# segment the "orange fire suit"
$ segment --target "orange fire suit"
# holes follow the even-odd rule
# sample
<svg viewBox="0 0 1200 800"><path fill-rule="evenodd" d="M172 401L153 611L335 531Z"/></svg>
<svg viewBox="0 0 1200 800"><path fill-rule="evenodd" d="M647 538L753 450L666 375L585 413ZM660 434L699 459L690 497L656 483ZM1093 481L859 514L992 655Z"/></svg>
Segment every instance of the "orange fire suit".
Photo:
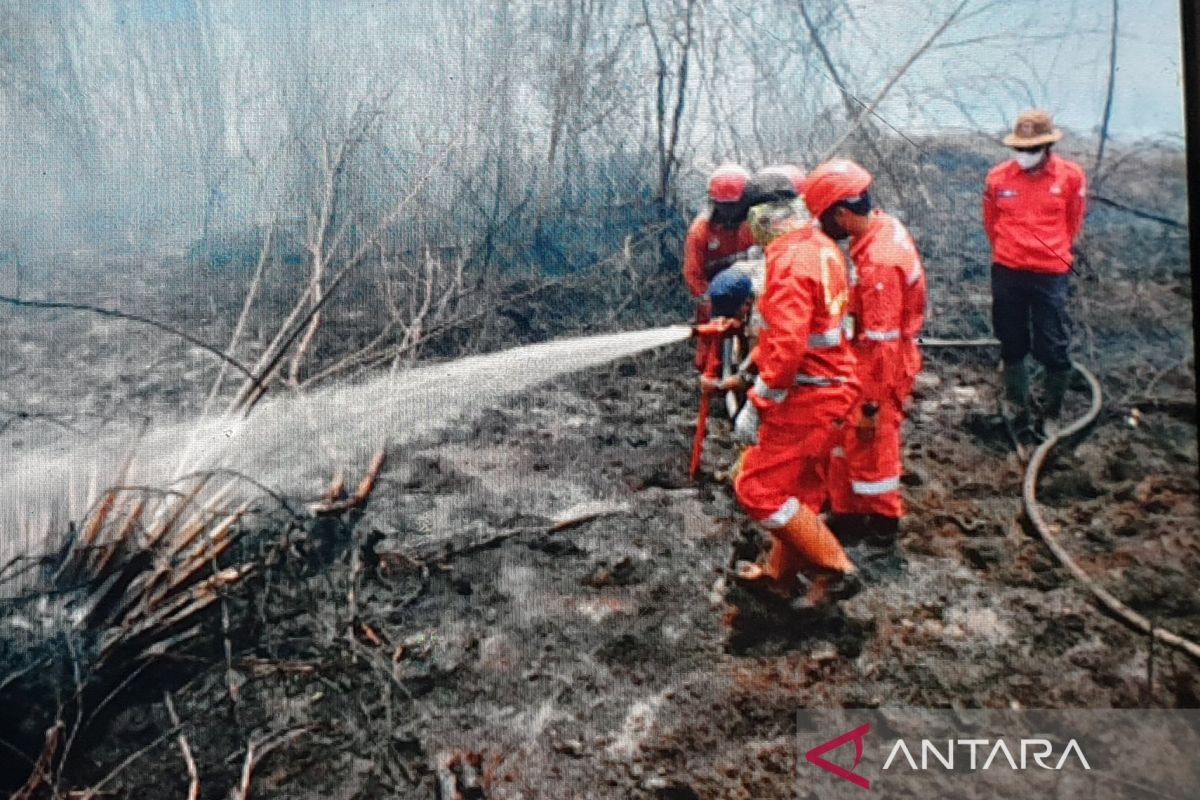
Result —
<svg viewBox="0 0 1200 800"><path fill-rule="evenodd" d="M711 223L709 212L703 212L694 219L688 231L684 246L683 275L689 290L693 296L698 297L707 292L709 281L706 269L711 262L748 249L756 243L747 223L743 223L735 230Z"/></svg>
<svg viewBox="0 0 1200 800"><path fill-rule="evenodd" d="M922 262L911 237L901 222L879 210L871 211L866 232L850 241L850 253L859 276L852 293L852 306L855 318L854 348L861 394L849 417L841 449L835 449L830 464L830 503L834 513L874 514L898 519L904 512L899 488L902 469L901 427L904 417L904 406L922 364L916 340L924 321L926 285Z"/></svg>
<svg viewBox="0 0 1200 800"><path fill-rule="evenodd" d="M752 518L773 532L787 527L803 505L816 515L828 497L826 472L831 449L839 443L844 419L858 393L854 357L843 330L849 303L849 286L844 258L834 242L810 224L774 239L766 248L766 280L757 306L764 322L752 356L760 375L748 397L759 413L758 442L747 450L735 484L736 497ZM786 538L777 538L776 546L791 555L783 560L792 564L804 560Z"/></svg>
<svg viewBox="0 0 1200 800"><path fill-rule="evenodd" d="M1073 261L1072 244L1082 227L1086 211L1086 176L1078 165L1051 152L1042 168L1031 173L1022 169L1014 159L995 166L987 175L983 199L983 224L993 249L993 261L1012 269L1058 274L1068 272Z"/></svg>

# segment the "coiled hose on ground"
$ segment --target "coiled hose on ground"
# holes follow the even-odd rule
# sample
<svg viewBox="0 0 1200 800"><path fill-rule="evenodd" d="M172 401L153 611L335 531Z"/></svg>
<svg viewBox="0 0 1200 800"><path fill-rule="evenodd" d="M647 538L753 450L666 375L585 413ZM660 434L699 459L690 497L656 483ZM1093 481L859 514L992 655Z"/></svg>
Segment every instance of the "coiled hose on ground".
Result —
<svg viewBox="0 0 1200 800"><path fill-rule="evenodd" d="M1102 389L1099 380L1088 369L1073 361L1072 366L1088 383L1091 396L1089 408L1085 414L1047 438L1035 449L1025 469L1022 496L1024 511L1035 531L1060 563L1091 592L1101 605L1124 623L1166 645L1182 650L1200 662L1200 644L1153 624L1149 619L1130 608L1101 586L1080 567L1051 532L1038 505L1036 491L1041 470L1053 448L1058 444L1083 431L1097 419L1103 404ZM996 339L957 340L930 337L920 339L919 343L924 347L977 347L999 345Z"/></svg>

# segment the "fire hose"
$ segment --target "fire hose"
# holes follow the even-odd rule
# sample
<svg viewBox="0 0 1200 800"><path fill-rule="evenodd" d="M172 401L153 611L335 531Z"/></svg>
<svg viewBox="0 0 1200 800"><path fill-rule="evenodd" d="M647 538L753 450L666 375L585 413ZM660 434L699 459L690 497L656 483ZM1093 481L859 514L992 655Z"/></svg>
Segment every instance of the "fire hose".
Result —
<svg viewBox="0 0 1200 800"><path fill-rule="evenodd" d="M1090 394L1090 404L1086 413L1061 430L1049 436L1035 449L1025 469L1022 496L1024 512L1036 533L1062 566L1087 588L1100 604L1122 622L1164 644L1181 650L1200 662L1200 644L1157 626L1145 616L1133 610L1100 585L1083 570L1052 533L1040 510L1037 500L1037 485L1041 470L1054 446L1082 432L1096 420L1102 408L1102 386L1093 373L1073 360L1072 366L1088 383ZM954 340L928 337L917 340L924 347L964 347L998 345L996 339Z"/></svg>
<svg viewBox="0 0 1200 800"><path fill-rule="evenodd" d="M1103 402L1103 394L1100 382L1091 371L1073 361L1072 366L1087 382L1090 394L1089 408L1081 417L1046 438L1035 450L1026 466L1023 479L1022 498L1024 512L1035 532L1055 557L1093 596L1100 605L1125 624L1168 646L1181 650L1200 662L1200 644L1160 627L1122 602L1088 575L1056 538L1042 514L1037 499L1037 484L1042 469L1050 453L1056 445L1084 431L1098 418ZM711 377L719 367L720 341L734 330L731 326L715 324L725 320L718 320L703 326L696 326L701 345L706 348L705 375ZM702 391L701 406L693 448L690 476L693 480L698 472L707 424L707 413L711 391L705 387ZM991 347L1000 344L993 338L953 339L934 337L922 337L917 340L922 347L933 348Z"/></svg>

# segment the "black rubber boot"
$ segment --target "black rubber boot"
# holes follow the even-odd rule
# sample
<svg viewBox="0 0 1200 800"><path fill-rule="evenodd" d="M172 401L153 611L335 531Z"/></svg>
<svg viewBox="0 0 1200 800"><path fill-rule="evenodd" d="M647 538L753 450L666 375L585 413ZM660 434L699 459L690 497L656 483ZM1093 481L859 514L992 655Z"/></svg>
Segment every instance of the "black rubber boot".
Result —
<svg viewBox="0 0 1200 800"><path fill-rule="evenodd" d="M899 519L880 515L868 515L867 520L867 540L870 544L878 546L890 546L894 544L898 536L899 524Z"/></svg>
<svg viewBox="0 0 1200 800"><path fill-rule="evenodd" d="M1005 391L1006 416L1013 420L1015 425L1018 420L1027 424L1029 415L1029 402L1030 386L1028 370L1024 358L1020 361L1004 364L1003 370Z"/></svg>
<svg viewBox="0 0 1200 800"><path fill-rule="evenodd" d="M1044 379L1044 400L1042 410L1042 417L1047 420L1057 420L1061 414L1066 392L1069 386L1071 377L1071 369L1051 371L1047 370Z"/></svg>
<svg viewBox="0 0 1200 800"><path fill-rule="evenodd" d="M861 514L831 514L826 519L826 524L844 547L852 547L861 543L869 534L868 516Z"/></svg>
<svg viewBox="0 0 1200 800"><path fill-rule="evenodd" d="M1038 417L1033 427L1033 431L1037 441L1042 442L1057 435L1060 429L1059 418L1061 414L1066 392L1069 386L1071 377L1071 370L1059 370L1053 371L1047 370L1043 380L1043 396L1040 404Z"/></svg>

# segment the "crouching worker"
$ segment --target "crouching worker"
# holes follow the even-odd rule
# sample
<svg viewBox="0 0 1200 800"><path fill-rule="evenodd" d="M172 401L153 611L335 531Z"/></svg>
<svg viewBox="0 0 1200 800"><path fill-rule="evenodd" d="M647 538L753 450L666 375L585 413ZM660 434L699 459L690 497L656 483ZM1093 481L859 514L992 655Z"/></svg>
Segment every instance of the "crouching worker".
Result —
<svg viewBox="0 0 1200 800"><path fill-rule="evenodd" d="M872 206L869 190L873 178L860 164L837 158L819 166L810 174L805 201L824 232L835 239L849 238L850 254L858 276L850 302L855 323L852 343L862 392L849 417L842 449L835 449L830 465L831 525L844 540L865 536L886 541L894 539L904 509L900 493L902 468L901 428L905 406L922 363L916 340L923 323L926 294L925 278L921 260L910 234L896 218Z"/></svg>
<svg viewBox="0 0 1200 800"><path fill-rule="evenodd" d="M748 227L745 223L748 206L747 186L751 176L745 169L735 164L729 163L720 166L712 173L708 185L708 207L696 216L689 227L684 245L683 270L684 279L690 293L698 299L704 296L713 277L733 264L754 242Z"/></svg>
<svg viewBox="0 0 1200 800"><path fill-rule="evenodd" d="M750 277L743 272L736 270L725 270L714 277L709 286L709 293L712 317L722 317L741 318L745 316L751 298L752 286Z"/></svg>
<svg viewBox="0 0 1200 800"><path fill-rule="evenodd" d="M750 179L749 172L737 164L727 163L718 167L711 175L708 184L708 205L692 222L688 229L684 245L683 262L683 277L689 291L698 302L694 319L696 325L708 322L712 315L712 303L708 293L711 281L740 258L754 243L746 221L748 206L747 186ZM704 370L704 346L698 346L695 361L697 370Z"/></svg>
<svg viewBox="0 0 1200 800"><path fill-rule="evenodd" d="M739 320L739 329L744 334L751 309L753 288L751 278L743 272L729 268L714 277L709 286L709 295L711 303L711 315L713 319L725 318ZM722 379L704 373L700 379L701 387L713 391L736 391L745 388L745 377L738 372Z"/></svg>
<svg viewBox="0 0 1200 800"><path fill-rule="evenodd" d="M849 298L846 265L837 246L810 223L789 180L763 178L748 219L756 239L766 250L766 279L757 307L763 323L753 355L759 374L735 423L735 433L754 441L746 453L734 485L738 501L752 518L770 532L773 546L765 564L739 564L738 577L747 582L764 582L780 593L791 594L797 574L802 568L813 574L807 598L809 606L848 595L857 587L856 568L818 514L826 499L826 467L832 448L840 442L842 424L857 394L853 355L842 331Z"/></svg>

